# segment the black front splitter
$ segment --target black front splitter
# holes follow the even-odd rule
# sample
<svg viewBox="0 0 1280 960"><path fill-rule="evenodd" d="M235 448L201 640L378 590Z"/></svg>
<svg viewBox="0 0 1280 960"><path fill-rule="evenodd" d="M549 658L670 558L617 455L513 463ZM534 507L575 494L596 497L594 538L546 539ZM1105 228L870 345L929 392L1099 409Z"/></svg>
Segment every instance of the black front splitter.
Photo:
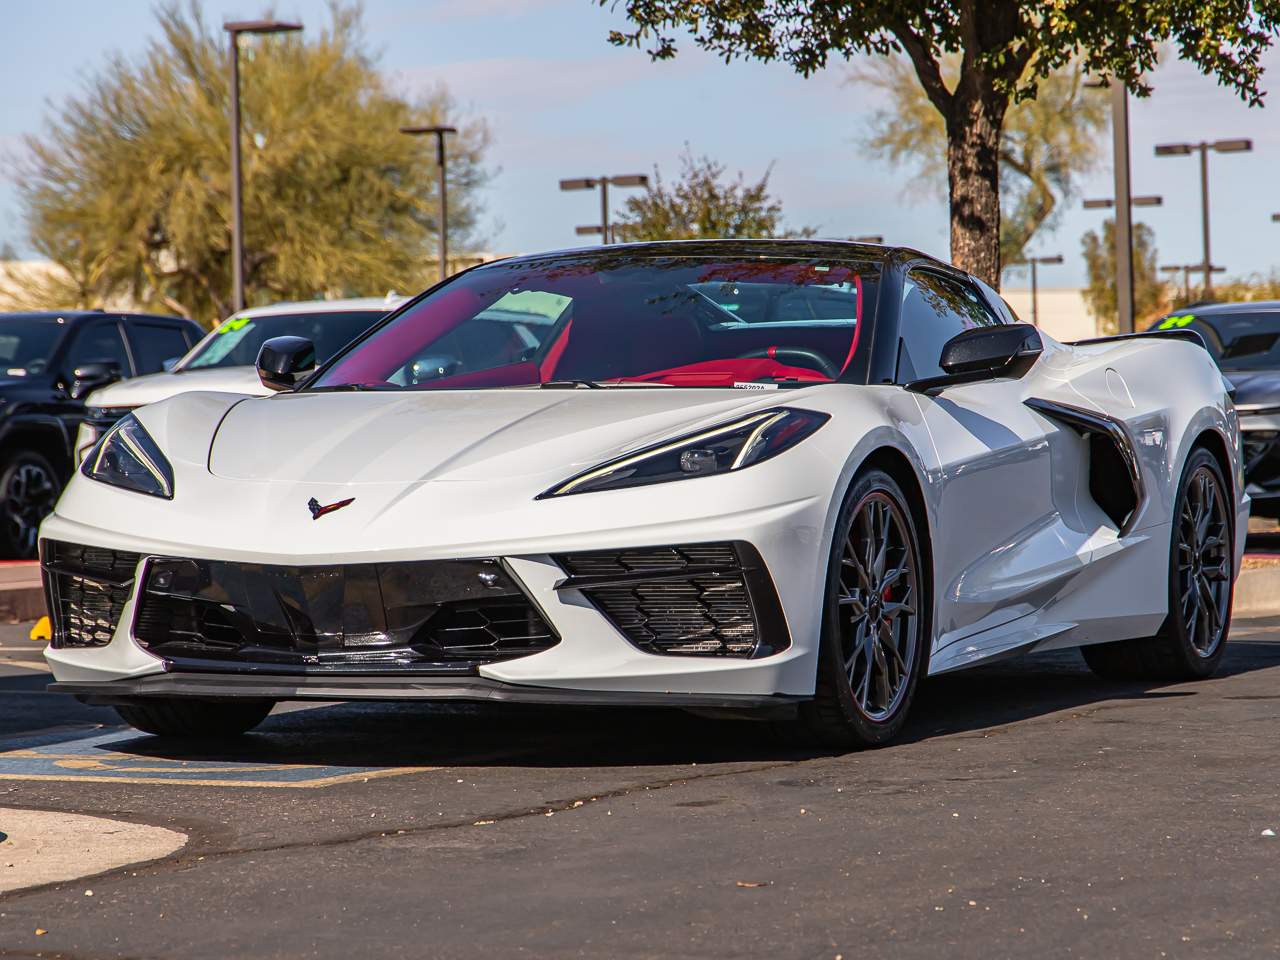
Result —
<svg viewBox="0 0 1280 960"><path fill-rule="evenodd" d="M251 698L255 699L340 701L355 700L450 700L596 706L638 706L692 708L755 709L784 706L807 698L789 695L749 695L664 692L590 691L517 685L480 677L298 676L275 676L172 672L104 682L54 682L47 686L48 691L75 695L87 703L105 705L133 703L141 699L174 697L204 699Z"/></svg>

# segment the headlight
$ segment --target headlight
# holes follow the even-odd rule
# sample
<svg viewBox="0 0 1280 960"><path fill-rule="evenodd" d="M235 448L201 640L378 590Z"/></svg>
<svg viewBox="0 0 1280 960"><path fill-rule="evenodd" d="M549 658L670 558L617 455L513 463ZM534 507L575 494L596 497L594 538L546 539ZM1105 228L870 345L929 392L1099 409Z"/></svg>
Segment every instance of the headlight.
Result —
<svg viewBox="0 0 1280 960"><path fill-rule="evenodd" d="M172 499L174 486L172 467L137 419L131 414L124 417L108 431L90 453L81 469L85 476L103 483L166 499Z"/></svg>
<svg viewBox="0 0 1280 960"><path fill-rule="evenodd" d="M646 448L633 454L607 462L574 477L540 495L538 499L562 495L654 484L734 471L774 457L812 434L829 419L829 415L800 409L776 409L755 414L723 425Z"/></svg>

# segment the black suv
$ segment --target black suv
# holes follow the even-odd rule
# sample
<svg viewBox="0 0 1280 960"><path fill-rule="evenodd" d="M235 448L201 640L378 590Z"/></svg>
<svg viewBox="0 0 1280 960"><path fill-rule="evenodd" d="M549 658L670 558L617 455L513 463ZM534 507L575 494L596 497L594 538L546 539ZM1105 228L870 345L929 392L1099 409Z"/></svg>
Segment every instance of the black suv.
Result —
<svg viewBox="0 0 1280 960"><path fill-rule="evenodd" d="M1280 519L1280 300L1194 305L1172 313L1153 324L1152 330L1193 329L1200 333L1219 366L1236 390L1235 403L1239 416L1245 468L1246 491L1252 499L1252 515Z"/></svg>
<svg viewBox="0 0 1280 960"><path fill-rule="evenodd" d="M74 466L73 445L80 421L86 416L83 398L89 391L126 377L161 371L168 361L181 357L204 333L193 321L172 317L84 311L0 314L0 557L34 557L38 525L52 509Z"/></svg>

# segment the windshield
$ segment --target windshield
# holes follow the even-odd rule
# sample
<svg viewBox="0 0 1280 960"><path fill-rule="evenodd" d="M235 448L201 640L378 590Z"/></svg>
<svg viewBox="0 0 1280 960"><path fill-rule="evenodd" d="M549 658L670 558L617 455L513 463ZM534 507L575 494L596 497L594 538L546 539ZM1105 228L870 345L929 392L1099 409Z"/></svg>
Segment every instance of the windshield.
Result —
<svg viewBox="0 0 1280 960"><path fill-rule="evenodd" d="M318 362L322 363L383 316L385 312L365 310L344 312L305 312L264 316L240 316L230 318L217 327L213 333L199 344L178 369L191 369L254 365L262 344L270 338L288 335L305 337L314 343Z"/></svg>
<svg viewBox="0 0 1280 960"><path fill-rule="evenodd" d="M1206 315L1197 313L1192 309L1172 314L1156 322L1150 330L1192 329L1200 333L1213 357L1223 370L1248 370L1280 368L1280 311L1245 310Z"/></svg>
<svg viewBox="0 0 1280 960"><path fill-rule="evenodd" d="M67 326L63 320L55 317L11 317L0 322L0 369L10 376L24 376L45 371L50 356Z"/></svg>
<svg viewBox="0 0 1280 960"><path fill-rule="evenodd" d="M625 386L729 387L746 384L818 383L836 380L853 359L861 317L870 315L864 300L873 296L879 268L872 264L819 260L656 256L629 252L591 252L493 264L466 273L405 311L340 357L315 383L315 388L468 389L553 383Z"/></svg>

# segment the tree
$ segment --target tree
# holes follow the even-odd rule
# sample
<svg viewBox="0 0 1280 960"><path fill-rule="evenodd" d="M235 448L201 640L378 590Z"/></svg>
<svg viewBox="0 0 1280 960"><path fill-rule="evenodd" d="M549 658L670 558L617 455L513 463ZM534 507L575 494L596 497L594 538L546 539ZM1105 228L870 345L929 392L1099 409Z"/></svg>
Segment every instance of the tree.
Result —
<svg viewBox="0 0 1280 960"><path fill-rule="evenodd" d="M1001 133L999 153L1001 181L1000 258L1004 266L1025 258L1027 244L1040 228L1054 224L1063 204L1076 195L1077 179L1097 165L1108 120L1105 98L1084 86L1085 74L1078 62L1053 71L1041 84L1036 99L1015 103L1008 112ZM945 196L947 139L943 120L917 81L909 63L898 56L861 63L850 72L850 82L875 86L888 96L888 108L874 111L864 149L897 165L915 163L923 178L934 183ZM951 54L942 59L943 78L949 89L955 88L960 69L959 58ZM914 183L909 196L921 196Z"/></svg>
<svg viewBox="0 0 1280 960"><path fill-rule="evenodd" d="M47 119L44 134L26 138L30 160L17 176L31 246L65 270L62 282L31 293L63 306L97 306L119 297L209 322L230 310L229 92L224 37L205 23L194 0L188 8L169 5L158 10L161 34L136 64L117 56ZM363 44L358 8L334 2L331 25L317 34L247 38L241 45L246 293L248 302L417 290L431 279L436 246L434 153L426 143L398 133L401 123L444 121L454 108L442 88L415 105L390 93ZM476 187L483 181L484 126L467 124L450 147L450 227L461 248L477 221Z"/></svg>
<svg viewBox="0 0 1280 960"><path fill-rule="evenodd" d="M764 237L792 235L783 232L781 203L768 193L769 170L756 182L748 183L743 172L733 181L724 179L726 167L705 156L697 159L687 147L681 159L681 178L668 188L655 165L653 181L645 193L627 198L625 210L616 220L618 236L626 240L672 240L706 238ZM798 235L809 236L814 232L806 227Z"/></svg>
<svg viewBox="0 0 1280 960"><path fill-rule="evenodd" d="M1114 219L1104 221L1101 236L1095 231L1088 231L1082 239L1082 250L1086 265L1088 281L1084 297L1102 332L1112 335L1118 331L1118 315L1114 250ZM1144 329L1144 321L1153 319L1168 308L1165 288L1158 277L1154 231L1144 223L1133 223L1134 311L1136 329Z"/></svg>
<svg viewBox="0 0 1280 960"><path fill-rule="evenodd" d="M1000 198L999 185L1001 130L1012 103L1034 98L1043 79L1075 59L1091 74L1110 77L1141 96L1149 92L1141 76L1154 67L1161 43L1172 42L1182 55L1252 104L1261 104L1261 57L1280 29L1280 0L1152 0L1117 2L1090 0L680 0L624 0L630 30L610 33L613 44L646 47L654 59L669 59L677 53L673 31L689 30L697 45L728 60L739 58L786 62L804 76L823 68L833 56L906 54L928 99L941 116L946 134L952 260L994 285L999 281ZM945 82L941 63L948 52L960 56L960 70L953 88ZM613 5L619 0L595 0L601 5Z"/></svg>

